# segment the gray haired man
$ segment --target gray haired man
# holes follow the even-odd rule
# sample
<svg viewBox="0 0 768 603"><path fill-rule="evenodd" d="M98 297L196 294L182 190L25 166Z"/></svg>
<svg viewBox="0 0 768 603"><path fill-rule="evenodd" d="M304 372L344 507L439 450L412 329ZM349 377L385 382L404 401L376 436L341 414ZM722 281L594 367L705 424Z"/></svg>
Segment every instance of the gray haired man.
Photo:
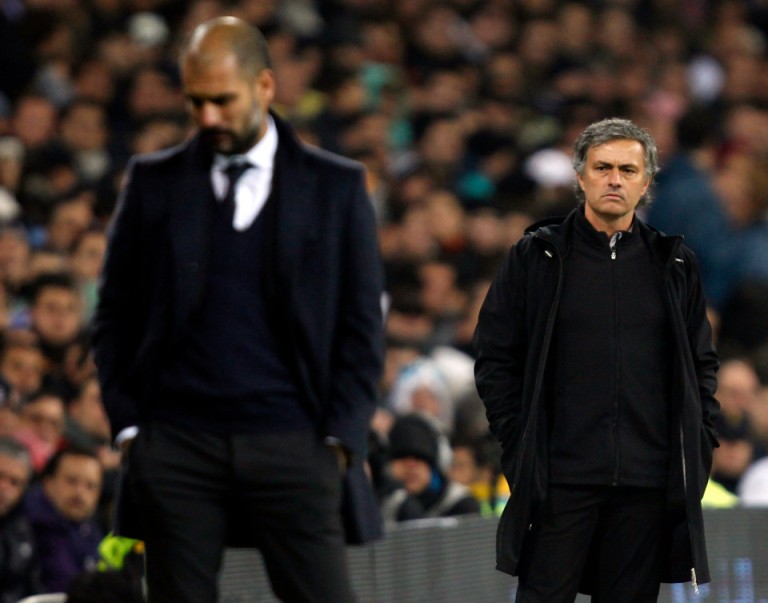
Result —
<svg viewBox="0 0 768 603"><path fill-rule="evenodd" d="M709 581L700 499L706 486L716 440L712 424L720 406L714 397L718 359L713 347L697 260L679 236L667 236L640 221L635 208L646 202L657 167L657 147L648 133L626 119L607 119L589 125L575 141L573 161L580 203L567 217L535 224L511 251L501 267L482 307L475 337L478 354L475 371L477 387L487 409L491 429L503 447L502 466L512 492L499 525L497 568L520 577L517 602L571 602L578 592L593 593L593 602L656 602L661 582Z"/></svg>

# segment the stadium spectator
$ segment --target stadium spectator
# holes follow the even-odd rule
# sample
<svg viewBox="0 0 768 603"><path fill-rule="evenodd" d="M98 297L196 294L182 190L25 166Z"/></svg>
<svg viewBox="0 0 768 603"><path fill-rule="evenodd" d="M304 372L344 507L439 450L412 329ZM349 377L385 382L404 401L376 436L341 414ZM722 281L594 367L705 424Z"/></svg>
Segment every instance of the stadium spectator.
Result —
<svg viewBox="0 0 768 603"><path fill-rule="evenodd" d="M51 143L55 137L58 125L58 112L54 104L43 96L36 94L27 94L16 101L14 114L11 121L11 127L14 134L23 145L27 153L32 153L35 159L39 159L37 153Z"/></svg>
<svg viewBox="0 0 768 603"><path fill-rule="evenodd" d="M15 226L5 226L0 229L0 280L4 288L6 296L10 298L9 302L13 302L20 293L23 285L27 283L28 279L31 248L27 232L20 224Z"/></svg>
<svg viewBox="0 0 768 603"><path fill-rule="evenodd" d="M67 444L94 451L101 464L103 471L103 484L99 503L97 521L108 532L114 511L113 504L120 463L120 452L112 446L111 427L101 399L100 385L96 376L92 374L82 382L76 396L67 403L67 421L64 438Z"/></svg>
<svg viewBox="0 0 768 603"><path fill-rule="evenodd" d="M709 303L719 309L728 296L728 274L725 267L729 229L726 211L714 181L714 171L716 166L717 140L712 110L706 107L692 107L678 120L676 128L676 151L666 161L657 179L654 194L654 200L647 212L648 223L666 233L679 233L686 237L686 242L696 253L702 267L702 277Z"/></svg>
<svg viewBox="0 0 768 603"><path fill-rule="evenodd" d="M721 405L721 413L715 425L721 445L714 451L713 459L712 478L731 492L736 492L737 484L749 465L756 459L768 453L762 446L753 423L752 414L759 401L760 382L753 365L742 359L725 359L719 369L716 396Z"/></svg>
<svg viewBox="0 0 768 603"><path fill-rule="evenodd" d="M403 416L416 412L426 415L438 423L445 432L451 429L453 422L455 400L450 389L448 380L444 372L433 359L423 356L402 368L390 392L389 407L395 415Z"/></svg>
<svg viewBox="0 0 768 603"><path fill-rule="evenodd" d="M9 334L2 348L0 355L0 375L9 386L17 397L27 398L40 389L43 383L43 378L47 369L46 360L39 346L34 340L17 335Z"/></svg>
<svg viewBox="0 0 768 603"><path fill-rule="evenodd" d="M112 158L108 147L110 131L108 125L108 117L106 107L94 99L74 98L61 112L59 125L60 137L60 143L72 153L73 161L78 173L78 181L83 184L96 184L108 175L112 169Z"/></svg>
<svg viewBox="0 0 768 603"><path fill-rule="evenodd" d="M385 496L381 502L383 519L390 523L410 520L480 513L480 505L466 486L450 479L451 450L449 442L442 429L432 418L419 413L412 413L397 418L389 433L389 474L400 486Z"/></svg>
<svg viewBox="0 0 768 603"><path fill-rule="evenodd" d="M68 448L60 451L50 459L41 476L41 482L31 488L25 500L24 511L34 531L36 545L40 556L41 578L46 589L51 592L62 592L66 590L73 578L86 571L95 569L98 558L98 545L104 535L94 519L102 483L102 470L98 459L90 451Z"/></svg>
<svg viewBox="0 0 768 603"><path fill-rule="evenodd" d="M69 254L69 263L73 277L77 284L83 304L83 324L89 324L96 306L98 295L98 277L101 269L106 248L106 234L101 227L91 227L81 233L71 246Z"/></svg>
<svg viewBox="0 0 768 603"><path fill-rule="evenodd" d="M749 466L740 477L736 490L742 505L746 507L768 507L768 458L763 458L756 461Z"/></svg>
<svg viewBox="0 0 768 603"><path fill-rule="evenodd" d="M9 384L0 377L0 436L15 436L18 432L20 421L19 413L20 401L19 397L13 393L13 391Z"/></svg>
<svg viewBox="0 0 768 603"><path fill-rule="evenodd" d="M449 476L450 480L466 486L480 505L481 513L486 516L499 516L509 496L509 489L502 475L499 461L500 453L498 443L486 429L485 433L472 439L465 437L456 436L451 439L452 461Z"/></svg>
<svg viewBox="0 0 768 603"><path fill-rule="evenodd" d="M57 201L52 208L46 226L45 248L63 254L68 253L78 239L91 225L94 221L94 195L91 190L83 188Z"/></svg>
<svg viewBox="0 0 768 603"><path fill-rule="evenodd" d="M37 391L24 401L19 412L20 422L14 436L27 446L31 454L33 466L36 472L41 471L63 442L66 412L63 398L56 392L49 390L42 389Z"/></svg>
<svg viewBox="0 0 768 603"><path fill-rule="evenodd" d="M32 465L28 450L21 444L8 436L0 436L0 603L15 603L25 597L42 592L43 588L40 578L40 569L38 564L37 551L32 529L23 512L21 502L32 476Z"/></svg>
<svg viewBox="0 0 768 603"><path fill-rule="evenodd" d="M82 300L76 283L70 273L43 273L32 284L32 297L29 308L29 326L39 339L39 343L48 364L44 382L60 389L65 396L69 385L65 371L65 361L68 350L75 344L83 328Z"/></svg>

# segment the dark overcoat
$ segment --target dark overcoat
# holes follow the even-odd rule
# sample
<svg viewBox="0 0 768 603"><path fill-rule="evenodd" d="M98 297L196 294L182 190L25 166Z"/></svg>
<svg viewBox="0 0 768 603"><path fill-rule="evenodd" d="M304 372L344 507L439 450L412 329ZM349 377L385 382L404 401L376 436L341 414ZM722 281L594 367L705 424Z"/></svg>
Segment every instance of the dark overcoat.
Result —
<svg viewBox="0 0 768 603"><path fill-rule="evenodd" d="M512 493L500 519L497 537L497 568L517 576L524 544L536 511L546 497L548 481L547 407L550 394L550 350L563 283L564 261L569 251L575 211L565 218L536 225L513 247L498 272L480 312L475 338L478 354L475 369L477 389L485 404L491 430L502 445L502 466ZM702 512L700 501L707 483L716 439L713 422L720 407L714 396L718 359L713 346L696 258L678 236L666 236L635 219L635 223L656 268L671 326L674 345L669 398L673 405L673 428L670 437L670 466L668 484L668 551L663 578L664 582L709 581ZM581 591L592 592L593 568L588 562Z"/></svg>
<svg viewBox="0 0 768 603"><path fill-rule="evenodd" d="M383 360L383 322L380 304L383 280L374 213L366 191L362 165L301 143L287 124L273 114L278 132L278 146L275 158L275 182L264 250L267 265L266 290L268 312L290 353L290 361L319 437L334 436L354 455L345 477L343 512L349 542L364 542L381 534L376 503L363 468L369 421L376 404L376 388ZM141 426L150 416L158 379L157 369L199 304L206 285L211 216L214 198L210 175L212 156L196 136L187 142L167 151L131 158L111 228L94 322L93 342L103 398L115 434L131 424ZM129 499L120 495L117 528L124 534L140 538Z"/></svg>

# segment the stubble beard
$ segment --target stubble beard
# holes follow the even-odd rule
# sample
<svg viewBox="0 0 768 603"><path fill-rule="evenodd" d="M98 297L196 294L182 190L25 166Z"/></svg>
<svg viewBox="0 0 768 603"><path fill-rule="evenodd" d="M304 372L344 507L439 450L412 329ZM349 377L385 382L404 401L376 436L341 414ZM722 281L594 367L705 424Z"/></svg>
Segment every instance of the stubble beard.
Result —
<svg viewBox="0 0 768 603"><path fill-rule="evenodd" d="M201 136L212 151L225 155L233 155L244 154L258 142L261 136L261 129L267 114L254 102L250 121L240 133L230 129L219 128L202 131Z"/></svg>

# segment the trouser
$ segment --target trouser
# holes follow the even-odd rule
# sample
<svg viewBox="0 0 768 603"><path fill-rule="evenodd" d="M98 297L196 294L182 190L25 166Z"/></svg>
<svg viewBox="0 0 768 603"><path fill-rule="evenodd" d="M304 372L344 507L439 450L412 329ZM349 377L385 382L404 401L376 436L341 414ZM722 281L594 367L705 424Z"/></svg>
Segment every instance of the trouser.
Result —
<svg viewBox="0 0 768 603"><path fill-rule="evenodd" d="M225 546L234 534L236 542L255 546L261 551L273 591L280 599L294 603L337 603L354 601L350 586L340 513L341 479L335 454L311 432L224 436L197 432L157 422L139 433L131 448L127 480L139 512L145 536L147 596L150 603L215 603L218 596L217 581Z"/></svg>
<svg viewBox="0 0 768 603"><path fill-rule="evenodd" d="M536 517L525 541L516 603L573 603L586 570L590 570L593 586L592 601L596 603L648 603L657 601L660 587L663 533L665 521L666 498L664 489L622 487L588 487L551 485L547 499Z"/></svg>

